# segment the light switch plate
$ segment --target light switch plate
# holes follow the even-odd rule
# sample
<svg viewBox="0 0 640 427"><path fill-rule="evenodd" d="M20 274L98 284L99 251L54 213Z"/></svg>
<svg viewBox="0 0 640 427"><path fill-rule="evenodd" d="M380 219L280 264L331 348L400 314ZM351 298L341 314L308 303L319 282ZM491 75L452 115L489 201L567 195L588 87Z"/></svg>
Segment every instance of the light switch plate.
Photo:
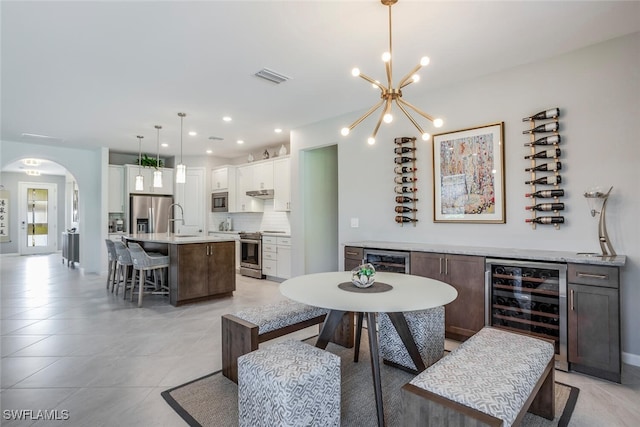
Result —
<svg viewBox="0 0 640 427"><path fill-rule="evenodd" d="M359 226L359 218L351 218L351 228L358 228Z"/></svg>

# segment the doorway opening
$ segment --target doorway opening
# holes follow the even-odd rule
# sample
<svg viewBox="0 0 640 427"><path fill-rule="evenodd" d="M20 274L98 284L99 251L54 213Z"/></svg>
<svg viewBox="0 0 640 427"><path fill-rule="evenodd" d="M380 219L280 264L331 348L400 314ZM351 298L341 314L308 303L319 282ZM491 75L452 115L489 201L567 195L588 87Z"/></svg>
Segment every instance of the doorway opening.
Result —
<svg viewBox="0 0 640 427"><path fill-rule="evenodd" d="M57 235L57 184L42 182L18 182L19 202L19 251L21 255L41 254L55 252L58 246Z"/></svg>

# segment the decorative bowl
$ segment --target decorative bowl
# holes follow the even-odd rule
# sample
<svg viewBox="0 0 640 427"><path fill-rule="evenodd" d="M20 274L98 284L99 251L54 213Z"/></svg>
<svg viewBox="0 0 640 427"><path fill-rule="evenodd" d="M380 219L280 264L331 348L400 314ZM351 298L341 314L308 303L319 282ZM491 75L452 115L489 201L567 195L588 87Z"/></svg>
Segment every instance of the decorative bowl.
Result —
<svg viewBox="0 0 640 427"><path fill-rule="evenodd" d="M373 265L369 263L367 263L358 266L351 271L352 276L351 280L353 284L357 287L362 288L367 288L373 285L375 281L375 269Z"/></svg>

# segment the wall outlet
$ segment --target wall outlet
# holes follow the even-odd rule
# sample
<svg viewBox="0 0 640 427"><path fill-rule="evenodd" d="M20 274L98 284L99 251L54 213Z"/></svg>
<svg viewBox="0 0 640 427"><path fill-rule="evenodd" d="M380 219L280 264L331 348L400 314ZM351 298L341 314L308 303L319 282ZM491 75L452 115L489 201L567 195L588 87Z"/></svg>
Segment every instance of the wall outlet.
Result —
<svg viewBox="0 0 640 427"><path fill-rule="evenodd" d="M351 221L351 228L358 228L359 226L359 218L351 218L350 223Z"/></svg>

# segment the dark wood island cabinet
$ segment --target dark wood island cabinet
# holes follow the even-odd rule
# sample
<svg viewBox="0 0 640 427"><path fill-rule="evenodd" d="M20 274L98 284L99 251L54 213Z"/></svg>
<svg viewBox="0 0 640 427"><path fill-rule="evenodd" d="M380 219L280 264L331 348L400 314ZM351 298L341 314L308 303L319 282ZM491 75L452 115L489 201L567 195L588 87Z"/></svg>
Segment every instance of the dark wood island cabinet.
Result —
<svg viewBox="0 0 640 427"><path fill-rule="evenodd" d="M216 238L200 236L186 236L158 234L135 234L123 236L125 240L137 242L147 251L158 252L169 256L169 302L175 306L216 298L231 296L236 287L235 254L236 245L235 239Z"/></svg>

